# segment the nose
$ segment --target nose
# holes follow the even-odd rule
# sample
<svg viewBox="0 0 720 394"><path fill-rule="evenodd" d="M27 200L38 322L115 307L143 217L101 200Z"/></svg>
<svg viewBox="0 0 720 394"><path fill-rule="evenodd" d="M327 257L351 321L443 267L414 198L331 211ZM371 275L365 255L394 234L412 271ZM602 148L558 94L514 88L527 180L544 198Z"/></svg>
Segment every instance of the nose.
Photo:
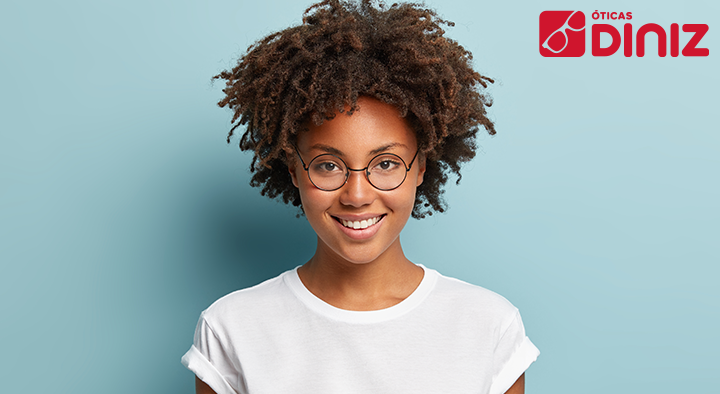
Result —
<svg viewBox="0 0 720 394"><path fill-rule="evenodd" d="M350 170L347 182L341 189L340 203L355 207L359 207L371 204L376 197L376 189L369 183L364 170L358 171Z"/></svg>

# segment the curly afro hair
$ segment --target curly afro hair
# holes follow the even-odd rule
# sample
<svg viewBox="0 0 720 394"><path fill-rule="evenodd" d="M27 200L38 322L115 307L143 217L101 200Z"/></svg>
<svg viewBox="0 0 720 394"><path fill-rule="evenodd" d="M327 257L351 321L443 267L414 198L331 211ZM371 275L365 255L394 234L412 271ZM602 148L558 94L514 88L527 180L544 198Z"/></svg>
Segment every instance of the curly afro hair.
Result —
<svg viewBox="0 0 720 394"><path fill-rule="evenodd" d="M292 152L296 136L311 121L318 125L345 111L349 114L358 109L358 96L368 96L397 107L416 133L419 148L426 158L426 170L423 183L418 187L412 217L421 218L436 211L444 213L443 189L450 173L456 174L460 182L460 165L475 157L475 137L481 125L491 135L495 134L494 123L487 118L486 109L492 102L482 92L493 80L474 71L471 65L472 54L456 42L444 36L442 25L453 26L452 22L439 18L435 12L418 4L394 4L390 7L368 0L357 2L326 0L313 5L305 11L302 24L270 35L252 45L232 70L222 72L213 79L226 79L225 96L217 105L233 109L232 127L227 138L228 144L238 126L248 125L239 143L241 150L253 150L251 186L262 188L260 193L271 198L281 197L284 202L301 206L300 194L293 184L287 166L285 152Z"/></svg>

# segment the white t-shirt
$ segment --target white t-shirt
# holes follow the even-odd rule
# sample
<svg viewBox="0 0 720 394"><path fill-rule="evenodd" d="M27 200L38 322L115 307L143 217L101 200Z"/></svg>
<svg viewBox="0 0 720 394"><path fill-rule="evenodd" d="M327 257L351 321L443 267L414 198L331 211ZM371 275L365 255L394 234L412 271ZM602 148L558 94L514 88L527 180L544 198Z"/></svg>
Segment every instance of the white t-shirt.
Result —
<svg viewBox="0 0 720 394"><path fill-rule="evenodd" d="M202 313L195 332L194 343L181 362L219 394L303 394L404 393L423 394L504 393L538 356L539 352L526 336L520 316L516 308L501 296L486 289L440 275L434 270L423 267L425 274L419 286L408 298L389 308L373 311L348 311L331 306L313 295L299 279L296 268L253 287L234 292L218 300Z"/></svg>

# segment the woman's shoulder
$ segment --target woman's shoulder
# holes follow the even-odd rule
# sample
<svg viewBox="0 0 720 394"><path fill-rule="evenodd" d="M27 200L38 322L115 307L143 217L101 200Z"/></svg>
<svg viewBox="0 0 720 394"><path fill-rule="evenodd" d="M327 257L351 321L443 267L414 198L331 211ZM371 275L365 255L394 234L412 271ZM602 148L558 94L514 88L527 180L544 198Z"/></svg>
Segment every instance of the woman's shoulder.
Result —
<svg viewBox="0 0 720 394"><path fill-rule="evenodd" d="M470 311L474 311L485 314L491 313L503 316L514 316L518 310L513 304L500 294L486 288L455 278L443 275L438 273L438 277L434 292L437 299L448 305L452 305L453 309L460 308Z"/></svg>
<svg viewBox="0 0 720 394"><path fill-rule="evenodd" d="M278 276L264 281L256 285L246 288L234 291L218 299L202 312L202 317L206 320L215 320L227 317L240 315L247 316L257 313L261 313L274 305L281 305L287 303L287 297L290 295L284 278L293 271L286 271Z"/></svg>

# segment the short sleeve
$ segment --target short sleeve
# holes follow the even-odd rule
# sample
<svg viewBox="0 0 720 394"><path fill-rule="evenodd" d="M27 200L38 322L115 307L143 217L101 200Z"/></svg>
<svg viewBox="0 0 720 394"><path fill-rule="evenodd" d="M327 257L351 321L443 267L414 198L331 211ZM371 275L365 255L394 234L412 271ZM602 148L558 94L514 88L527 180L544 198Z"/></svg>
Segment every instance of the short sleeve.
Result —
<svg viewBox="0 0 720 394"><path fill-rule="evenodd" d="M227 349L206 321L203 313L198 322L194 337L194 343L180 361L201 380L207 384L218 394L242 394L246 392L242 384L237 384L242 381L238 367L233 363L232 358L228 353Z"/></svg>
<svg viewBox="0 0 720 394"><path fill-rule="evenodd" d="M539 351L525 334L524 327L519 312L516 312L514 317L504 331L496 347L493 358L495 367L494 377L489 394L502 394L506 392L525 371L538 357Z"/></svg>

